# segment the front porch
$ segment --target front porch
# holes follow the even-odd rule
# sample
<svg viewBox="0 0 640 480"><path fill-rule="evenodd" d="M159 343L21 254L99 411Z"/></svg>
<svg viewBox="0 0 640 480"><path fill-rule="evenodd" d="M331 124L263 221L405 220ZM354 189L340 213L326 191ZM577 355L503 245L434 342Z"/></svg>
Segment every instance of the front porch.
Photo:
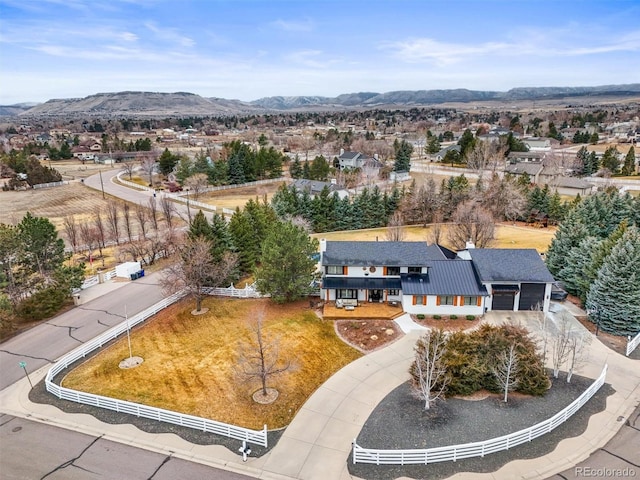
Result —
<svg viewBox="0 0 640 480"><path fill-rule="evenodd" d="M396 318L404 313L400 301L395 305L388 303L366 302L362 302L352 310L344 308L337 308L334 302L326 302L323 307L323 318L328 320L345 319L375 319L390 320Z"/></svg>

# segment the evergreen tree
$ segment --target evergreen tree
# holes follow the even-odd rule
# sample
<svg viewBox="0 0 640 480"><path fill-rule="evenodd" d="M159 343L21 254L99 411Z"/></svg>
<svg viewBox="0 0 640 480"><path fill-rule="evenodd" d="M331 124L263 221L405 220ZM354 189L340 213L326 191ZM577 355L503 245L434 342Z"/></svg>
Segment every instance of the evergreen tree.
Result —
<svg viewBox="0 0 640 480"><path fill-rule="evenodd" d="M291 165L289 169L290 176L295 179L302 178L303 172L302 166L298 155L296 154L294 161Z"/></svg>
<svg viewBox="0 0 640 480"><path fill-rule="evenodd" d="M397 142L397 138L394 144L395 156L395 160L393 170L397 172L410 172L411 156L413 152L413 147L411 144L404 140Z"/></svg>
<svg viewBox="0 0 640 480"><path fill-rule="evenodd" d="M320 155L315 157L311 164L309 173L310 175L309 179L321 181L326 181L329 175L331 167L324 156Z"/></svg>
<svg viewBox="0 0 640 480"><path fill-rule="evenodd" d="M635 173L635 151L633 146L631 146L628 152L625 157L622 168L622 175L626 176L631 175Z"/></svg>
<svg viewBox="0 0 640 480"><path fill-rule="evenodd" d="M613 173L617 173L618 169L619 169L620 163L618 159L618 152L616 148L612 146L608 148L603 155L601 163L603 168L607 168Z"/></svg>
<svg viewBox="0 0 640 480"><path fill-rule="evenodd" d="M201 209L194 217L189 227L187 235L192 240L201 237L207 240L212 240L212 231L211 226L205 216Z"/></svg>
<svg viewBox="0 0 640 480"><path fill-rule="evenodd" d="M234 155L229 158L228 163L228 182L231 184L241 184L246 182L243 166L241 162L241 158L237 155Z"/></svg>
<svg viewBox="0 0 640 480"><path fill-rule="evenodd" d="M583 223L576 209L572 209L564 220L560 225L552 241L547 253L546 262L548 268L552 275L559 277L559 273L566 264L568 255L573 248L577 247L582 239L589 236L589 231Z"/></svg>
<svg viewBox="0 0 640 480"><path fill-rule="evenodd" d="M586 294L584 278L584 271L589 265L596 249L598 248L602 241L594 237L590 236L580 241L580 243L569 251L564 265L558 275L562 279L566 291L572 294L580 297ZM586 285L588 290L588 283Z"/></svg>
<svg viewBox="0 0 640 480"><path fill-rule="evenodd" d="M260 265L256 270L255 275L259 292L268 293L275 302L282 303L294 301L310 293L313 288L313 281L317 278L316 269L316 261L312 258L318 249L318 241L309 237L304 229L289 222L275 222L264 241L260 258Z"/></svg>
<svg viewBox="0 0 640 480"><path fill-rule="evenodd" d="M473 149L475 145L476 140L473 134L470 129L466 129L461 137L457 143L461 148L460 155L461 159L466 159L466 157Z"/></svg>
<svg viewBox="0 0 640 480"><path fill-rule="evenodd" d="M165 176L172 172L174 168L178 162L178 156L171 153L167 147L159 157L159 169L161 173Z"/></svg>
<svg viewBox="0 0 640 480"><path fill-rule="evenodd" d="M636 335L640 330L640 273L640 230L636 227L631 225L612 249L610 254L605 260L587 296L586 307L592 312L589 318L598 323L602 330L618 335Z"/></svg>
<svg viewBox="0 0 640 480"><path fill-rule="evenodd" d="M305 161L302 168L302 178L307 179L311 179L311 173L309 163L308 161Z"/></svg>

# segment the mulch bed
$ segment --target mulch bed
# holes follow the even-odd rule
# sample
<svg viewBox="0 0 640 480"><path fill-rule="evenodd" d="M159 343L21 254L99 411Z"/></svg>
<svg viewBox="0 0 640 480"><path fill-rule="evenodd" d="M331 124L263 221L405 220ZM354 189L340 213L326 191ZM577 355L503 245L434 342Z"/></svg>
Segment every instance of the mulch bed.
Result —
<svg viewBox="0 0 640 480"><path fill-rule="evenodd" d="M465 316L457 316L459 318L451 319L449 315L444 315L439 318L435 318L432 316L427 316L423 319L419 319L416 315L411 315L412 320L416 323L423 326L434 329L441 329L447 331L454 331L465 330L477 327L481 321L481 316L476 316L474 320L467 320Z"/></svg>
<svg viewBox="0 0 640 480"><path fill-rule="evenodd" d="M483 400L473 399L451 398L439 403L428 411L423 410L423 402L413 397L408 383L403 384L390 393L373 411L357 438L357 444L364 448L387 449L419 449L467 443L490 439L527 428L549 418L567 406L591 384L594 380L574 375L570 384L566 383L565 377L561 374L544 397L535 397L511 394L506 405L500 395L492 394ZM529 443L504 451L482 457L425 465L413 465L405 466L354 464L349 460L349 470L352 475L369 480L383 480L401 477L439 479L448 477L458 472L491 472L516 459L536 458L551 452L562 439L579 435L585 431L590 416L606 409L606 398L614 392L606 383L571 419L551 432Z"/></svg>
<svg viewBox="0 0 640 480"><path fill-rule="evenodd" d="M348 344L361 351L367 353L383 347L396 340L403 335L402 331L393 320L373 320L367 319L357 320L336 320L334 324L337 335Z"/></svg>

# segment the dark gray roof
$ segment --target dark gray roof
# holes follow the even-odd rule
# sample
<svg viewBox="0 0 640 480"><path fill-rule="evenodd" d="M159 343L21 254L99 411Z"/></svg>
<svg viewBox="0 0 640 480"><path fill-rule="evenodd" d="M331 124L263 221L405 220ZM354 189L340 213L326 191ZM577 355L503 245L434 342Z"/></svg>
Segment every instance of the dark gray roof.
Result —
<svg viewBox="0 0 640 480"><path fill-rule="evenodd" d="M485 287L481 285L473 267L472 262L464 260L444 260L432 262L426 275L408 275L404 274L401 276L402 290L403 294L412 295L451 295L474 296L483 296L488 295Z"/></svg>
<svg viewBox="0 0 640 480"><path fill-rule="evenodd" d="M560 187L582 189L587 189L592 187L594 185L580 178L572 177L565 177L563 176L554 181L555 186Z"/></svg>
<svg viewBox="0 0 640 480"><path fill-rule="evenodd" d="M468 249L469 253L479 276L482 282L525 282L550 283L554 280L536 249Z"/></svg>
<svg viewBox="0 0 640 480"><path fill-rule="evenodd" d="M358 158L362 154L359 152L346 151L341 154L340 154L338 158L341 159L353 159Z"/></svg>
<svg viewBox="0 0 640 480"><path fill-rule="evenodd" d="M543 169L542 163L526 162L521 163L513 164L507 166L505 172L513 174L522 174L526 173L534 176L540 173Z"/></svg>
<svg viewBox="0 0 640 480"><path fill-rule="evenodd" d="M424 266L435 260L445 260L446 258L442 251L435 245L429 245L425 242L351 241L327 241L326 250L322 256L322 265L373 266Z"/></svg>
<svg viewBox="0 0 640 480"><path fill-rule="evenodd" d="M296 179L292 185L299 191L306 191L311 194L317 194L321 192L326 186L330 191L334 191L336 189L337 185L326 182L304 179Z"/></svg>

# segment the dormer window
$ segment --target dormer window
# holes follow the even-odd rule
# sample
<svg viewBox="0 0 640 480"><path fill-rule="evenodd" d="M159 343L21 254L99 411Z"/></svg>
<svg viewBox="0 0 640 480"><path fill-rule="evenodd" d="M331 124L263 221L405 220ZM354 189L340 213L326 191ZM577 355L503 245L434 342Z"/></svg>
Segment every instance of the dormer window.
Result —
<svg viewBox="0 0 640 480"><path fill-rule="evenodd" d="M411 274L418 274L422 273L422 267L416 266L409 266L408 269L408 273Z"/></svg>
<svg viewBox="0 0 640 480"><path fill-rule="evenodd" d="M342 275L343 273L343 266L341 265L330 265L326 267L326 273L329 275Z"/></svg>
<svg viewBox="0 0 640 480"><path fill-rule="evenodd" d="M385 274L391 276L400 275L400 267L395 267L388 266L385 270Z"/></svg>

